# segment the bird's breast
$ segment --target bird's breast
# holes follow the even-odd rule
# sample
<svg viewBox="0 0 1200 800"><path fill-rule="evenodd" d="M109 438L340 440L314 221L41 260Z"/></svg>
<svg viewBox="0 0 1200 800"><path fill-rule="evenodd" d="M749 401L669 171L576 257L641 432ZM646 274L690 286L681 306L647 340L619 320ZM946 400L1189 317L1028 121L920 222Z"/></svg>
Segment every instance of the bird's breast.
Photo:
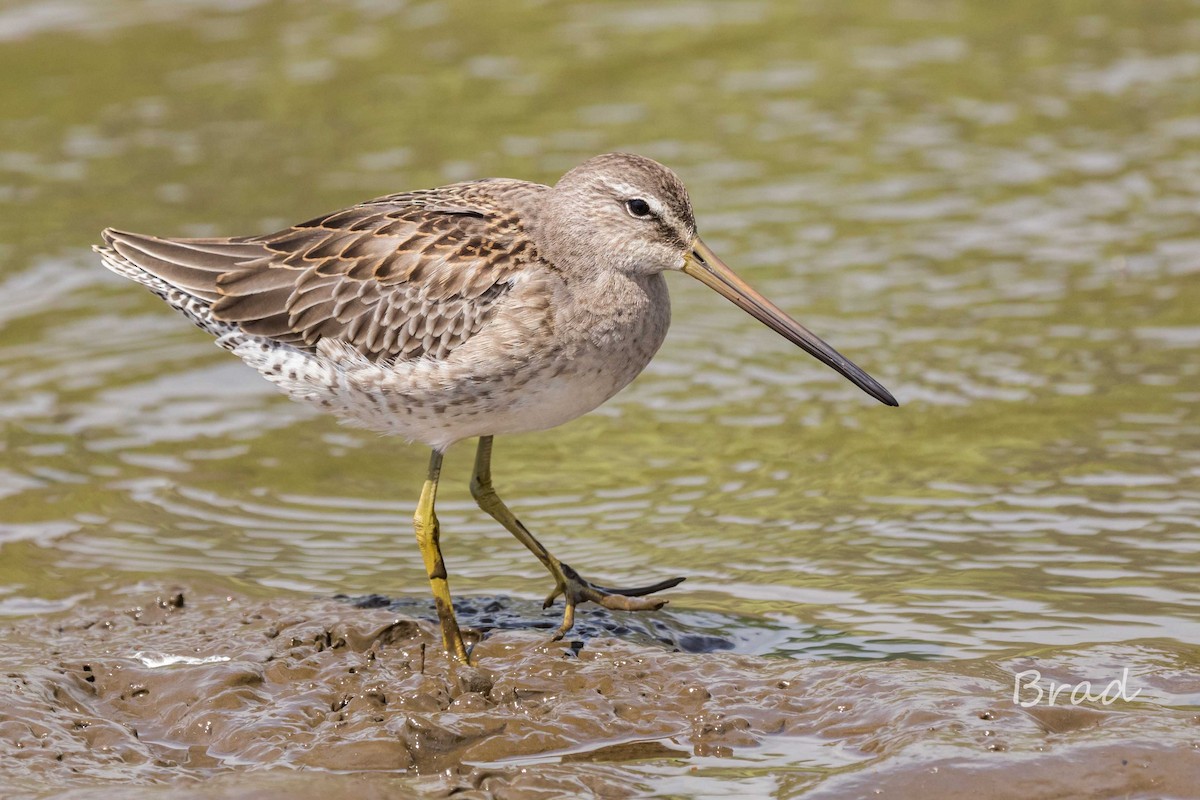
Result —
<svg viewBox="0 0 1200 800"><path fill-rule="evenodd" d="M564 311L556 314L555 327L564 345L563 359L609 374L619 390L640 373L663 344L670 321L670 303L665 280L661 274L630 276L619 273L603 276L593 285L576 290L573 300Z"/></svg>
<svg viewBox="0 0 1200 800"><path fill-rule="evenodd" d="M540 430L559 425L595 409L630 383L646 366L664 342L670 319L670 304L665 281L661 275L631 277L619 274L589 285L565 285L551 304L550 322L529 350L521 377L510 384L511 395L488 423L493 429L482 433L500 433Z"/></svg>

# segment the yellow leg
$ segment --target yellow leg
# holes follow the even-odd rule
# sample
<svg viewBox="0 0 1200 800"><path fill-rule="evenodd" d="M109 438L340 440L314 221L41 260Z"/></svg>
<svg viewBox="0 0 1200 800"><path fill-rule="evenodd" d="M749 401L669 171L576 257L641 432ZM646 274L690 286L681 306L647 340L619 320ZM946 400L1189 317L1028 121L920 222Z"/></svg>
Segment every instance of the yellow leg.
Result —
<svg viewBox="0 0 1200 800"><path fill-rule="evenodd" d="M447 573L440 549L440 529L434 508L443 455L435 449L431 454L428 475L423 487L414 518L416 536L423 558L441 625L444 649L463 663L468 663L468 658L455 615L448 586Z"/></svg>
<svg viewBox="0 0 1200 800"><path fill-rule="evenodd" d="M565 607L563 622L556 632L554 639L560 639L573 627L575 607L580 602L592 601L606 608L617 610L654 610L662 607L668 601L643 599L638 598L678 585L684 578L669 579L649 586L625 589L605 588L586 581L572 568L555 557L541 544L506 506L493 487L490 466L493 436L480 437L470 491L480 507L495 519L539 559L555 579L556 584L543 606L548 608L560 594L564 595Z"/></svg>

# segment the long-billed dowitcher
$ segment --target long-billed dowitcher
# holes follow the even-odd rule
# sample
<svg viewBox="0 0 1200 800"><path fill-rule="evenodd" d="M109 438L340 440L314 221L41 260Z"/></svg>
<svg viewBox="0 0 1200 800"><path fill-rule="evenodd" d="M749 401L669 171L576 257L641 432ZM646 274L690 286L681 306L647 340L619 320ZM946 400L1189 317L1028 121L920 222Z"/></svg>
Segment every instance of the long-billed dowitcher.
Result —
<svg viewBox="0 0 1200 800"><path fill-rule="evenodd" d="M106 229L100 253L106 267L149 288L295 399L313 403L356 425L426 443L433 451L415 515L416 534L433 592L446 650L465 662L467 656L451 602L434 505L444 451L458 440L479 437L471 490L478 504L538 557L556 581L545 606L563 594L566 608L556 639L572 628L576 604L590 600L610 609L655 610L666 602L645 597L680 583L682 577L632 589L605 588L587 581L543 547L500 499L493 487L490 466L494 435L547 429L576 418L608 400L641 372L664 341L671 313L664 272L683 272L702 282L887 405L898 404L884 387L741 280L699 239L688 193L676 174L652 160L627 153L594 157L564 175L554 187L510 179L488 179L381 197L268 235L176 240Z"/></svg>

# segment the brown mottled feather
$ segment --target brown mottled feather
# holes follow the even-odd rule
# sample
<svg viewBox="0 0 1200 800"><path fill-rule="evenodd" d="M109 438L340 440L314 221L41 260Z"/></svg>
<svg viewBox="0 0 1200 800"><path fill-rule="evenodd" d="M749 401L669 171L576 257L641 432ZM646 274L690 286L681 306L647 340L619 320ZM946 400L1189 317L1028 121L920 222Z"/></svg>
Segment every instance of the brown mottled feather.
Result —
<svg viewBox="0 0 1200 800"><path fill-rule="evenodd" d="M236 324L247 332L312 350L323 337L341 340L373 360L444 357L478 331L489 319L492 307L538 254L512 211L513 198L546 190L538 184L492 180L453 185L439 189L386 196L263 236L228 239L167 239L109 230L104 237L115 250L138 267L208 303L216 319Z"/></svg>

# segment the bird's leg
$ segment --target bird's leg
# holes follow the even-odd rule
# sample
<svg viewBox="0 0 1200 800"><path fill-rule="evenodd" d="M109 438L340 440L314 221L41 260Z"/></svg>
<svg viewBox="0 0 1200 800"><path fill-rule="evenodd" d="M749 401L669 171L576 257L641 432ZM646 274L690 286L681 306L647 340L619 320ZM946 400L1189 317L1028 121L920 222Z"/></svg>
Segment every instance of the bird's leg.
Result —
<svg viewBox="0 0 1200 800"><path fill-rule="evenodd" d="M428 474L422 490L414 518L416 536L426 568L442 630L442 637L445 651L464 663L468 663L468 658L455 615L448 586L447 574L439 543L440 529L434 508L443 455L435 449L431 455Z"/></svg>
<svg viewBox="0 0 1200 800"><path fill-rule="evenodd" d="M480 437L470 491L480 507L500 523L539 559L555 579L556 585L543 604L547 609L560 594L564 596L566 606L562 623L555 633L554 640L560 639L573 627L575 607L578 603L590 601L612 610L657 610L668 601L639 598L679 585L685 578L668 579L649 586L622 589L598 586L584 579L569 565L561 562L542 545L507 507L494 490L490 466L493 436Z"/></svg>

